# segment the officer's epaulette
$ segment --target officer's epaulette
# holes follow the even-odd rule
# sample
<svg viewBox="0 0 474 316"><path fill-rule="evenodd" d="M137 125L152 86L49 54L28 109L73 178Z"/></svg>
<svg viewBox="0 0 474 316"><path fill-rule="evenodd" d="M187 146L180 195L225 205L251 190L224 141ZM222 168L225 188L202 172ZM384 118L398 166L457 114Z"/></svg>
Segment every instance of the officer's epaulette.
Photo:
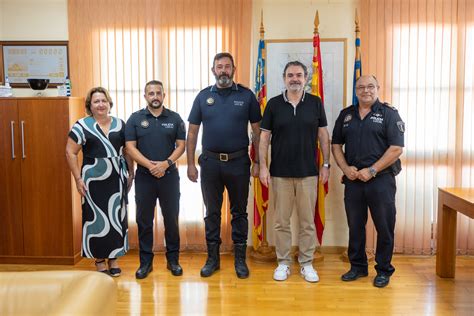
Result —
<svg viewBox="0 0 474 316"><path fill-rule="evenodd" d="M348 112L353 110L354 105L349 105L351 106L348 106L344 108L339 112L341 113Z"/></svg>
<svg viewBox="0 0 474 316"><path fill-rule="evenodd" d="M243 85L244 84L237 83L237 86L244 89L250 90L247 86Z"/></svg>
<svg viewBox="0 0 474 316"><path fill-rule="evenodd" d="M141 108L133 112L132 114L136 114L143 113L146 111L147 107L142 107L144 108Z"/></svg>
<svg viewBox="0 0 474 316"><path fill-rule="evenodd" d="M398 109L390 104L386 102L384 102L383 105L388 107L395 111L398 111Z"/></svg>

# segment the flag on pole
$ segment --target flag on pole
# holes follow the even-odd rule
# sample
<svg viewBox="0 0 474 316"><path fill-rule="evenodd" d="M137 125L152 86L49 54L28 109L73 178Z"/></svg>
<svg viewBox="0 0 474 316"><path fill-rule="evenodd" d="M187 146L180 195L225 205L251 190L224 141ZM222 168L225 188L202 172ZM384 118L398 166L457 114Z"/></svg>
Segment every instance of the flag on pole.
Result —
<svg viewBox="0 0 474 316"><path fill-rule="evenodd" d="M356 33L355 45L356 51L354 67L353 86L353 95L352 104L357 104L358 100L356 96L356 80L362 75L361 58L360 43L361 45L360 35L359 22L357 12L356 10L356 17L355 21L356 27L355 31Z"/></svg>
<svg viewBox="0 0 474 316"><path fill-rule="evenodd" d="M256 250L264 238L263 217L268 208L269 194L268 188L261 183L258 177L254 177L254 213L253 238L253 248ZM262 36L259 42L258 57L256 70L255 87L255 91L262 115L263 115L267 102L266 95L266 85L264 75L265 61L264 57L265 49L265 43ZM255 155L255 150L252 143L251 152L252 161L258 159Z"/></svg>
<svg viewBox="0 0 474 316"><path fill-rule="evenodd" d="M324 106L323 82L320 42L319 33L317 29L317 24L319 24L319 15L317 11L315 21L315 28L313 40L313 46L314 52L312 65L313 73L311 85L312 89L312 94L320 97ZM324 185L318 180L317 189L317 202L315 208L315 222L317 237L320 245L322 244L322 240L325 222L325 197L328 192L328 181ZM318 141L316 158L318 167L322 169L323 159L322 152Z"/></svg>

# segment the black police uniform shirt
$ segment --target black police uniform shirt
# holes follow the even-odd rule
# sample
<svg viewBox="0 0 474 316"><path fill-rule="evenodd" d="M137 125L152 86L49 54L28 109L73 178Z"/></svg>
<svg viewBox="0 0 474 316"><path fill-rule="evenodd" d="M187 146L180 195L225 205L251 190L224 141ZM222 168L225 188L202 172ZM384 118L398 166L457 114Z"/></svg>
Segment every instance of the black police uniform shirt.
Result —
<svg viewBox="0 0 474 316"><path fill-rule="evenodd" d="M380 159L391 145L404 147L404 138L405 126L397 110L393 107L385 103L381 103L378 98L371 108L371 110L361 121L358 105L353 105L342 110L337 119L334 128L332 138L332 144L338 144L345 145L344 152L346 161L349 166L355 166L358 170L372 166L376 161ZM390 171L388 167L385 172Z"/></svg>
<svg viewBox="0 0 474 316"><path fill-rule="evenodd" d="M218 153L231 153L247 148L249 144L248 129L248 122L255 123L261 121L261 114L259 105L253 92L247 88L239 84L234 83L230 88L219 89L216 85L210 86L200 91L195 99L188 119L189 123L196 125L203 124L202 147L207 150Z"/></svg>
<svg viewBox="0 0 474 316"><path fill-rule="evenodd" d="M261 130L266 130L271 132L271 154L270 175L277 177L300 177L317 176L319 171L316 163L317 143L319 128L327 126L327 121L324 109L320 98L304 92L300 101L296 107L289 102L284 91L284 93L269 100L265 109L261 125Z"/></svg>
<svg viewBox="0 0 474 316"><path fill-rule="evenodd" d="M172 153L176 147L176 140L185 140L185 125L179 114L164 107L161 115L155 117L146 107L133 113L127 121L125 131L125 141L136 141L137 149L148 159L154 161L165 161ZM138 169L147 170L145 167L138 165Z"/></svg>

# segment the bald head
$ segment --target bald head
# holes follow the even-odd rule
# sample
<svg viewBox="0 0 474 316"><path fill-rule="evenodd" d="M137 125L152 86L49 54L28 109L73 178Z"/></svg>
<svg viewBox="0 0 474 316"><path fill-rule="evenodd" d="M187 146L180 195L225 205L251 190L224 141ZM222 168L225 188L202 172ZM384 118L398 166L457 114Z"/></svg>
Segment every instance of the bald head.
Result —
<svg viewBox="0 0 474 316"><path fill-rule="evenodd" d="M377 87L378 86L379 86L377 78L373 75L363 75L359 77L356 81L356 86L360 79L367 79L372 78L375 82Z"/></svg>

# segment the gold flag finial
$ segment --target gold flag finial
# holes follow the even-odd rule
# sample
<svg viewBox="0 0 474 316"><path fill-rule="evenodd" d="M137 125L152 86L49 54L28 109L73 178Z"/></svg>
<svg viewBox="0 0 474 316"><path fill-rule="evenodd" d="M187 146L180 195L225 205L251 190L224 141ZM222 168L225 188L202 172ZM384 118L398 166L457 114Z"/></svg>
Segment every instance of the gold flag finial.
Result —
<svg viewBox="0 0 474 316"><path fill-rule="evenodd" d="M263 40L264 36L264 32L265 33L264 29L263 18L263 8L261 11L261 17L260 32L260 36Z"/></svg>
<svg viewBox="0 0 474 316"><path fill-rule="evenodd" d="M319 28L319 13L317 9L315 16L314 23L314 32L312 33L317 34L319 33L318 26Z"/></svg>

